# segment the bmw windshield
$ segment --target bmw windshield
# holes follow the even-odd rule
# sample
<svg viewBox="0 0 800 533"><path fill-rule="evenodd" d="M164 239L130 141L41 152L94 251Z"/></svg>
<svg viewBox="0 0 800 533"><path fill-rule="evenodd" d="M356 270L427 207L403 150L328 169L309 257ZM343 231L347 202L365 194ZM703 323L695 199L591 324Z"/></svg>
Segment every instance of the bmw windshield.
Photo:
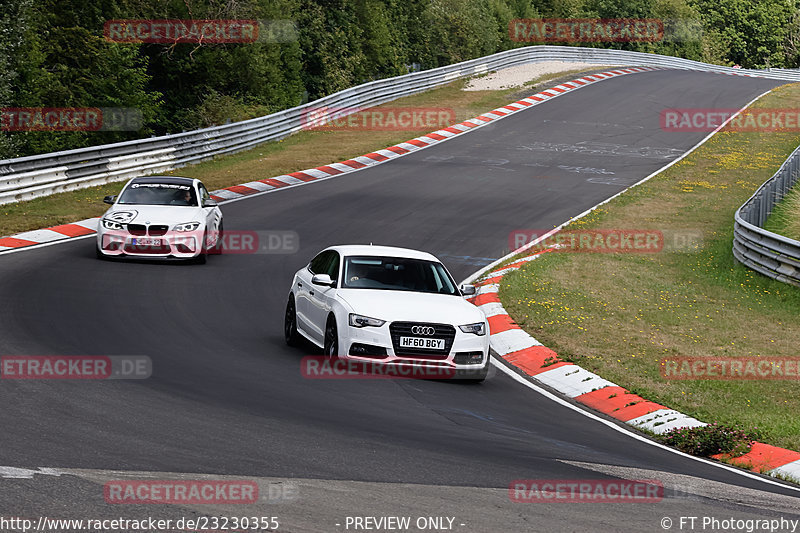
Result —
<svg viewBox="0 0 800 533"><path fill-rule="evenodd" d="M395 290L452 295L460 295L456 285L442 264L430 261L416 259L393 257L365 256L345 257L342 288Z"/></svg>
<svg viewBox="0 0 800 533"><path fill-rule="evenodd" d="M136 205L156 205L189 206L196 207L198 204L193 188L189 185L170 183L133 183L123 192L117 204Z"/></svg>

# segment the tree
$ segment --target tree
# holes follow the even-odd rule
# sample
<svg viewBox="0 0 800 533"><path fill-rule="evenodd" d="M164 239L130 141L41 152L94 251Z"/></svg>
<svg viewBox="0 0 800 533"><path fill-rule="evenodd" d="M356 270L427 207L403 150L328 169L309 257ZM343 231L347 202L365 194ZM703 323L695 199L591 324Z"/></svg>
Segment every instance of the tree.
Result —
<svg viewBox="0 0 800 533"><path fill-rule="evenodd" d="M145 64L138 55L137 45L106 42L101 35L103 21L116 15L114 3L101 0L43 0L28 11L21 42L17 47L14 71L15 82L11 90L11 105L15 107L128 108L140 111L145 127L139 131L70 131L66 132L30 131L11 134L21 153L34 154L131 139L147 134L159 111L159 93L147 90L148 76Z"/></svg>
<svg viewBox="0 0 800 533"><path fill-rule="evenodd" d="M739 64L747 68L782 67L786 65L786 58L783 48L792 18L798 9L795 0L761 0L757 3L746 0L694 0L692 4L699 12L704 29L707 33L710 41L716 43L716 48L721 49L724 61L730 64Z"/></svg>

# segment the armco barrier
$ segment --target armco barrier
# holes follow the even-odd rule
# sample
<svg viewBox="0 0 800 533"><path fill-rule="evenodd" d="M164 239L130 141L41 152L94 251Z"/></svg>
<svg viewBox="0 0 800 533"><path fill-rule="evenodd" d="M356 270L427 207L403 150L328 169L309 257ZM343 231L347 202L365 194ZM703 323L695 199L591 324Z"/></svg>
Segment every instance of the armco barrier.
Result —
<svg viewBox="0 0 800 533"><path fill-rule="evenodd" d="M13 202L169 170L206 160L214 156L244 150L261 143L285 137L303 128L305 113L312 109L317 119L334 118L347 114L341 110L363 109L426 90L460 78L516 65L551 60L582 62L590 64L649 66L755 76L798 81L800 77L799 71L766 71L735 69L673 57L636 52L578 47L550 46L531 46L514 49L448 66L367 83L341 91L309 103L259 118L184 133L0 161L0 204ZM335 110L328 114L318 111L326 108Z"/></svg>
<svg viewBox="0 0 800 533"><path fill-rule="evenodd" d="M763 225L777 203L781 201L795 183L800 172L800 147L798 147L783 164L779 170L757 190L755 194L742 205L735 213L733 252L736 259L751 269L777 280L800 287L800 242L763 229Z"/></svg>

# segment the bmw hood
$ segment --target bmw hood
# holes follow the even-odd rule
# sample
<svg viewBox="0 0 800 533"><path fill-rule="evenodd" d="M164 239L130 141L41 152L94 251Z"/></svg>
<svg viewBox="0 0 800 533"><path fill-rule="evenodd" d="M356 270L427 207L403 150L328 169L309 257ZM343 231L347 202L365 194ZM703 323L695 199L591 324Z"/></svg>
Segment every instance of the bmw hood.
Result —
<svg viewBox="0 0 800 533"><path fill-rule="evenodd" d="M481 310L460 297L440 294L386 290L358 289L339 289L338 294L341 299L348 303L354 313L360 314L390 322L397 321L448 323L455 325L462 325L484 321L485 318Z"/></svg>
<svg viewBox="0 0 800 533"><path fill-rule="evenodd" d="M137 224L158 224L171 225L192 221L205 222L205 216L202 208L198 207L178 206L127 205L113 205L102 217L124 224L132 223Z"/></svg>

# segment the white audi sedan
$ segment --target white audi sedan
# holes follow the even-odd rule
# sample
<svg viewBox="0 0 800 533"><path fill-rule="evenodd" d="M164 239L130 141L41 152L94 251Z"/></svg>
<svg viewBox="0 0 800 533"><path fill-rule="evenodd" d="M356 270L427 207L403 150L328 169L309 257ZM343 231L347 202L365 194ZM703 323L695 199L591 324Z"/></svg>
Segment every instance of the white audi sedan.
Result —
<svg viewBox="0 0 800 533"><path fill-rule="evenodd" d="M285 337L288 345L297 345L301 336L323 349L327 356L360 361L380 362L389 365L402 365L447 368L456 376L478 381L485 379L489 366L489 338L488 324L481 310L466 301L463 297L474 294L476 289L470 285L457 286L449 272L435 256L424 252L394 247L364 245L331 246L321 252L305 267L295 274L290 290L285 315Z"/></svg>
<svg viewBox="0 0 800 533"><path fill-rule="evenodd" d="M98 227L96 249L99 258L124 256L158 258L194 259L204 264L209 253L220 253L223 240L223 220L221 211L203 184L198 179L166 176L137 177L129 181L118 196L106 196L104 202L112 205L101 218Z"/></svg>

